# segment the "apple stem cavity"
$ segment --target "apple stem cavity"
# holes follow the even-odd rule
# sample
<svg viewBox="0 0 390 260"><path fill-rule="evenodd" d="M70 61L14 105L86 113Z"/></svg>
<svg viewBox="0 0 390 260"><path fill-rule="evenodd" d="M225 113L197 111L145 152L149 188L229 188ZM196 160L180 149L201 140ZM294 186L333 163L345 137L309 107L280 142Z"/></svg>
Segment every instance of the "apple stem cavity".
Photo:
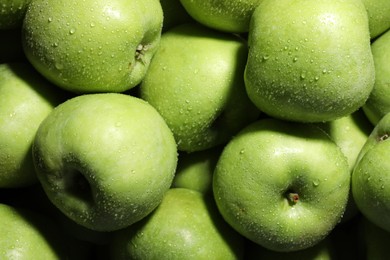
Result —
<svg viewBox="0 0 390 260"><path fill-rule="evenodd" d="M136 60L141 61L144 65L145 63L144 56L146 51L149 49L149 45L140 43L136 48L136 51L135 56Z"/></svg>

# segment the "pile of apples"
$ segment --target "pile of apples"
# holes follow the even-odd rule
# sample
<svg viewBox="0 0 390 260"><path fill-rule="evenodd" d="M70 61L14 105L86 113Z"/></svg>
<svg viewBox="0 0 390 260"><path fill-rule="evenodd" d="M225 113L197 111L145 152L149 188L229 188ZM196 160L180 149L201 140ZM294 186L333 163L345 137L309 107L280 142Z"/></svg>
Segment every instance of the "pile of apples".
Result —
<svg viewBox="0 0 390 260"><path fill-rule="evenodd" d="M390 2L386 0L99 0L0 0L0 259L327 259L388 259L390 239Z"/></svg>

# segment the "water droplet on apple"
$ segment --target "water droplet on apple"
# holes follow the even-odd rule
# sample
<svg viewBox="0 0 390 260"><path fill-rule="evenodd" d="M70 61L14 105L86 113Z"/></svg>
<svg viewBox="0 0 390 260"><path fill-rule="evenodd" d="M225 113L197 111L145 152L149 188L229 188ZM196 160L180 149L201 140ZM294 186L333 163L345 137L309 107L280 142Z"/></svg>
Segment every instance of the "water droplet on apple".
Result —
<svg viewBox="0 0 390 260"><path fill-rule="evenodd" d="M69 34L73 35L74 34L76 30L73 28L72 27L69 31Z"/></svg>
<svg viewBox="0 0 390 260"><path fill-rule="evenodd" d="M56 62L55 65L56 69L61 70L63 69L63 67L62 63Z"/></svg>
<svg viewBox="0 0 390 260"><path fill-rule="evenodd" d="M319 185L319 181L317 180L313 180L312 184L313 182L313 186L318 187Z"/></svg>
<svg viewBox="0 0 390 260"><path fill-rule="evenodd" d="M50 16L48 19L49 24L51 21L52 23L52 18Z"/></svg>

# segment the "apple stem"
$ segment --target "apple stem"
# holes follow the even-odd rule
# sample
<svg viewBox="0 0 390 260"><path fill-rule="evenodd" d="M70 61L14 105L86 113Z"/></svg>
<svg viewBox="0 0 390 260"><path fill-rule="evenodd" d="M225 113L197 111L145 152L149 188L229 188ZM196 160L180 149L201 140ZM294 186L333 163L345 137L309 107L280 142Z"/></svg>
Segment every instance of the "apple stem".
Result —
<svg viewBox="0 0 390 260"><path fill-rule="evenodd" d="M299 197L298 193L290 192L288 195L289 201L294 205L298 202L299 198Z"/></svg>

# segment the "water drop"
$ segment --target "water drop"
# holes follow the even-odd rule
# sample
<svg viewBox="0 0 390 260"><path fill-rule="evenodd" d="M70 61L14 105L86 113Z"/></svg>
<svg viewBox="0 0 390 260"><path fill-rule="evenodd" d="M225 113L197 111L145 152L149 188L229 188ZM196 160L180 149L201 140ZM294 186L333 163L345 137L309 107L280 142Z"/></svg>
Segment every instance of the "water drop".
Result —
<svg viewBox="0 0 390 260"><path fill-rule="evenodd" d="M52 18L50 16L48 19L49 24L51 21L52 23Z"/></svg>
<svg viewBox="0 0 390 260"><path fill-rule="evenodd" d="M75 29L73 28L72 27L69 31L69 32L72 36L75 32Z"/></svg>
<svg viewBox="0 0 390 260"><path fill-rule="evenodd" d="M91 22L90 25L90 27L95 27L95 23L93 22Z"/></svg>
<svg viewBox="0 0 390 260"><path fill-rule="evenodd" d="M317 180L313 180L312 184L313 182L313 186L317 187L318 185L319 187L319 181Z"/></svg>
<svg viewBox="0 0 390 260"><path fill-rule="evenodd" d="M293 59L293 62L297 62L298 60L297 56L296 58L295 56Z"/></svg>
<svg viewBox="0 0 390 260"><path fill-rule="evenodd" d="M61 70L63 69L63 65L61 63L57 62L55 64L56 69Z"/></svg>

